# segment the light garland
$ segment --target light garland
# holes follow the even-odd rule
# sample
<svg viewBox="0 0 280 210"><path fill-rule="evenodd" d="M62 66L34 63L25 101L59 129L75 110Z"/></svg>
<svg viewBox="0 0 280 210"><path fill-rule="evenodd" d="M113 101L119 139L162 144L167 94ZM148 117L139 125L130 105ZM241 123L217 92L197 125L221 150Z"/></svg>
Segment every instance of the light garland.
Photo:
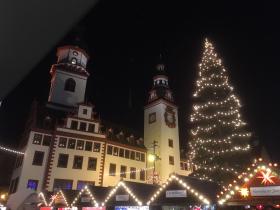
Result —
<svg viewBox="0 0 280 210"><path fill-rule="evenodd" d="M101 205L102 206L104 206L108 201L116 192L120 187L123 187L125 190L134 200L139 206L142 206L142 202L133 194L131 189L129 189L123 181L120 181L110 192L104 201Z"/></svg>
<svg viewBox="0 0 280 210"><path fill-rule="evenodd" d="M201 169L211 171L219 170L229 172L236 174L238 174L238 172L233 168L229 168L217 166L209 167L201 165L195 164L194 165L198 168L196 169Z"/></svg>
<svg viewBox="0 0 280 210"><path fill-rule="evenodd" d="M182 186L192 194L194 195L201 201L205 204L208 205L210 204L209 200L203 195L199 193L192 188L186 183L181 179L180 179L176 176L175 175L171 175L165 183L160 187L158 191L155 192L151 197L147 203L147 205L150 205L160 194L172 181L176 180Z"/></svg>
<svg viewBox="0 0 280 210"><path fill-rule="evenodd" d="M38 195L39 198L42 198L43 202L45 206L48 206L48 204L46 200L45 196L43 192L40 192Z"/></svg>
<svg viewBox="0 0 280 210"><path fill-rule="evenodd" d="M56 198L59 194L61 195L66 204L66 207L70 206L69 205L65 197L63 192L61 191L63 190L59 190L53 197L52 195L52 199L50 203L49 202L49 206L52 206L53 203Z"/></svg>
<svg viewBox="0 0 280 210"><path fill-rule="evenodd" d="M97 207L99 206L97 202L91 192L88 188L87 184L85 187L84 185L84 188L80 190L80 191L73 201L72 200L71 207L72 207L76 204L77 200L81 197L82 194L86 192L87 193L88 193L92 201L94 202L96 208Z"/></svg>
<svg viewBox="0 0 280 210"><path fill-rule="evenodd" d="M7 152L13 153L19 155L24 155L25 153L20 151L14 150L6 147L0 146L0 150Z"/></svg>
<svg viewBox="0 0 280 210"><path fill-rule="evenodd" d="M272 169L270 168L273 167L277 167L277 164L275 164L269 163L269 166L266 166L266 165L262 163L262 159L261 158L257 159L259 160L255 159L255 163L251 164L252 168L247 168L247 171L243 172L239 175L237 177L239 181L240 184L237 184L237 181L235 180L230 184L226 186L223 186L223 192L222 190L218 196L217 194L217 198L220 198L218 202L221 206L222 205L228 200L236 193L240 193L242 195L241 196L245 197L249 196L249 192L247 188L242 188L242 185L247 182L253 177L261 170L266 172L265 175L271 174ZM269 179L273 177L271 176L261 177L263 178L267 178Z"/></svg>

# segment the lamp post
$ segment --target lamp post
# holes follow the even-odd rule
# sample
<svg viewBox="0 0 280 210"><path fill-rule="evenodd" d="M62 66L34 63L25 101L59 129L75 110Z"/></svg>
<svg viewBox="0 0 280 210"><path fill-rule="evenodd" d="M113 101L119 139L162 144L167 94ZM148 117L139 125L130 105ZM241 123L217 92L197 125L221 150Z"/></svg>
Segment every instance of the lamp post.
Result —
<svg viewBox="0 0 280 210"><path fill-rule="evenodd" d="M155 173L156 161L161 159L160 158L158 155L157 156L155 151L158 146L158 141L156 141L154 140L152 144L153 152L153 153L148 156L148 160L149 162L153 162L153 169L152 184L155 184Z"/></svg>

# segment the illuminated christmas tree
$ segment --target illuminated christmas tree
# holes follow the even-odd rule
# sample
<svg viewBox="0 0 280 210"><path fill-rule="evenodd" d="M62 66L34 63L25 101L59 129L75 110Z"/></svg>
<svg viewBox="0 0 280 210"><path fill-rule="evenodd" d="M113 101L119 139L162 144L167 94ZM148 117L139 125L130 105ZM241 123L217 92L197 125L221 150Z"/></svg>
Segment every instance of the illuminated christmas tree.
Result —
<svg viewBox="0 0 280 210"><path fill-rule="evenodd" d="M250 147L249 143L251 134L247 131L246 124L242 121L240 111L241 105L238 98L234 93L234 89L229 83L227 72L223 66L215 51L213 46L206 38L204 46L204 50L201 63L199 65L198 79L196 82L196 88L194 94L194 101L193 110L190 119L192 125L190 143L190 159L196 169L193 174L193 176L203 179L214 181L218 183L225 183L237 173L243 170L250 162Z"/></svg>

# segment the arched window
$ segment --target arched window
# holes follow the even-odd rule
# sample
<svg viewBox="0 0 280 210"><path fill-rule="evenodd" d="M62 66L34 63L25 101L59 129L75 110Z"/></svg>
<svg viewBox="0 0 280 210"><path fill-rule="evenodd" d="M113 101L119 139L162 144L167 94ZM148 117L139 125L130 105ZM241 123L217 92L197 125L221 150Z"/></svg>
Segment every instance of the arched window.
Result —
<svg viewBox="0 0 280 210"><path fill-rule="evenodd" d="M76 84L75 80L71 78L67 79L65 83L64 90L68 91L75 92L75 88Z"/></svg>
<svg viewBox="0 0 280 210"><path fill-rule="evenodd" d="M72 58L71 61L72 64L76 65L77 63L77 59L76 58Z"/></svg>

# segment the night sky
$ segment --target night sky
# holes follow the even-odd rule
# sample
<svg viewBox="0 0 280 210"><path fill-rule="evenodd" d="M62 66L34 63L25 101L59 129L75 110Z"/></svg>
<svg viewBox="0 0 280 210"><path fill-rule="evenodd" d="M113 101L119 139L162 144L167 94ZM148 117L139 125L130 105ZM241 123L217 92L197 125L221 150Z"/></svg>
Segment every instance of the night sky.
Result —
<svg viewBox="0 0 280 210"><path fill-rule="evenodd" d="M277 6L266 2L260 3L253 2L230 4L220 3L212 1L183 4L173 1L121 1L101 1L61 40L57 44L31 72L5 99L0 110L0 130L1 144L16 147L33 99L37 99L41 104L47 101L50 82L50 76L49 71L52 64L56 62L56 48L61 45L77 43L87 51L91 58L87 70L92 74L88 80L86 95L87 100L93 102L101 118L115 123L127 125L143 133L143 107L147 100L147 94L151 87L156 64L160 53L163 53L169 77L170 85L174 93L176 102L179 107L180 135L181 144L187 143L186 134L188 130L188 121L192 104L191 97L202 52L203 40L207 37L213 42L229 74L231 83L240 99L243 106L242 113L252 132L266 148L273 159L279 161L278 148L280 139L279 128L280 107L279 96L279 66L280 46L279 39L280 35L279 26L280 14ZM132 106L129 105L129 95L131 95ZM46 38L51 35L46 34Z"/></svg>

